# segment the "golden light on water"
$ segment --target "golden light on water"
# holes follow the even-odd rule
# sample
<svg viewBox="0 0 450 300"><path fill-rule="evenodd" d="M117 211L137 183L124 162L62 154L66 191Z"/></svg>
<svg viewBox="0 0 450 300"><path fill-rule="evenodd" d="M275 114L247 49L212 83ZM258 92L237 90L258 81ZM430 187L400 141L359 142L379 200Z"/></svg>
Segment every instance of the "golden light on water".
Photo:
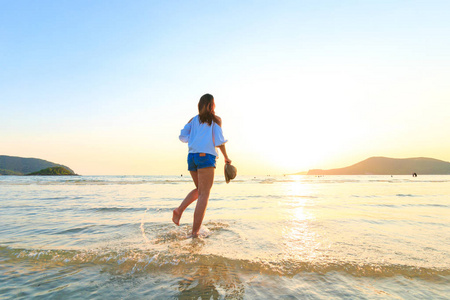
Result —
<svg viewBox="0 0 450 300"><path fill-rule="evenodd" d="M289 176L292 180L286 184L285 195L286 193L288 203L284 202L287 207L286 213L292 216L292 220L298 221L302 221L314 218L310 211L304 208L311 203L312 190L310 185L306 183L301 181L302 176Z"/></svg>
<svg viewBox="0 0 450 300"><path fill-rule="evenodd" d="M283 206L286 216L284 225L282 229L282 238L284 246L283 256L289 260L302 258L302 260L313 260L316 255L315 251L319 245L316 231L312 228L311 223L315 218L310 207L314 206L311 185L301 181L302 176L291 176L292 181L286 184L285 192L287 196L284 200Z"/></svg>

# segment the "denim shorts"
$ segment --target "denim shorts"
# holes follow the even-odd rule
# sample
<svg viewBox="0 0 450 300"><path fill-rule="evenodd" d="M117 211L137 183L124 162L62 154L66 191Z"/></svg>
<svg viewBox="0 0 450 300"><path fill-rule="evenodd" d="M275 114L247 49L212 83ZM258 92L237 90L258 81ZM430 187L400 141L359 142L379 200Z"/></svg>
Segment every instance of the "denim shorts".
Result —
<svg viewBox="0 0 450 300"><path fill-rule="evenodd" d="M216 156L210 154L204 153L190 153L189 152L187 162L188 160L188 170L191 171L197 171L197 169L205 168L210 167L216 167Z"/></svg>

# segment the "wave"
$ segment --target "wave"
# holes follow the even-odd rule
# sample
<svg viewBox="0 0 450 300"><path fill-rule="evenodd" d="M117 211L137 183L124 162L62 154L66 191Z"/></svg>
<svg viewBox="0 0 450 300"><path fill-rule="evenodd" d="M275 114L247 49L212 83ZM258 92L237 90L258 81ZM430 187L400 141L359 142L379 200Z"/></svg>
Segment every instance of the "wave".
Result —
<svg viewBox="0 0 450 300"><path fill-rule="evenodd" d="M11 177L5 176L0 177L0 185L131 185L154 184L181 184L191 182L190 176L80 176L68 178L64 177L38 177L16 176ZM350 176L328 176L324 177L308 176L287 176L241 176L232 181L237 184L248 183L252 184L256 183L263 184L286 183L322 184L335 183L356 183L360 182L389 183L435 183L450 182L450 176L444 175L440 176L426 176L419 180L407 177L391 178L387 179L386 176L360 176L356 175ZM214 184L225 184L223 176L217 176Z"/></svg>
<svg viewBox="0 0 450 300"><path fill-rule="evenodd" d="M97 208L90 208L89 210L97 212L127 212L140 211L144 211L145 209L146 208L141 208L123 207L99 207Z"/></svg>
<svg viewBox="0 0 450 300"><path fill-rule="evenodd" d="M11 182L6 185L17 185L36 185L34 184L41 185L132 185L153 184L176 184L185 183L190 181L181 180L151 181L144 180L140 181L112 181L106 180L102 181L100 180L96 181L86 180L75 180L71 181L58 181L36 182L16 182L18 183ZM1 184L7 184L5 183L0 183Z"/></svg>
<svg viewBox="0 0 450 300"><path fill-rule="evenodd" d="M397 197L420 197L420 195L406 194L396 194Z"/></svg>
<svg viewBox="0 0 450 300"><path fill-rule="evenodd" d="M339 272L358 277L384 277L403 276L409 278L418 278L426 280L434 280L439 279L450 283L450 269L442 268L431 268L405 265L344 262L318 262L287 260L274 261L258 259L253 260L230 258L212 254L160 252L149 250L128 250L118 251L103 249L81 251L77 250L51 250L29 249L16 249L0 245L0 261L13 264L26 263L43 264L47 267L66 265L94 265L99 266L112 273L126 275L138 273L145 274L162 271L169 272L182 269L189 270L200 265L213 267L224 266L231 269L268 275L291 276L305 272L316 273L321 275L331 272Z"/></svg>
<svg viewBox="0 0 450 300"><path fill-rule="evenodd" d="M60 231L54 234L68 234L79 233L88 230L89 230L96 226L94 225L86 225L88 226L72 228L66 230Z"/></svg>
<svg viewBox="0 0 450 300"><path fill-rule="evenodd" d="M422 208L433 207L446 208L450 208L450 205L443 204L429 203L409 203L407 204L362 204L362 206L377 207L384 207L395 208L414 207L418 207Z"/></svg>
<svg viewBox="0 0 450 300"><path fill-rule="evenodd" d="M154 207L150 208L136 207L98 207L96 208L90 208L89 210L91 211L103 213L120 212L145 212L143 213L150 212L172 212L173 208L174 207Z"/></svg>
<svg viewBox="0 0 450 300"><path fill-rule="evenodd" d="M55 179L53 180L30 180L30 179L22 181L0 181L0 185L9 185L13 186L18 185L82 185L80 186L88 185L131 185L154 184L177 184L191 182L191 180L183 179L168 179L164 180L156 179L129 180L116 180L113 178L108 178L104 179L84 179L62 180Z"/></svg>

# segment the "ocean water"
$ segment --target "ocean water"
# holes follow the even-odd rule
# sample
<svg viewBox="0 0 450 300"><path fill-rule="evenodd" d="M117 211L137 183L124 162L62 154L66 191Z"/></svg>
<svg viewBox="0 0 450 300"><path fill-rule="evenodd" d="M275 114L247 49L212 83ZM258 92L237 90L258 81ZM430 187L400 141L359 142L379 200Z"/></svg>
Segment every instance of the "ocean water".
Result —
<svg viewBox="0 0 450 300"><path fill-rule="evenodd" d="M228 185L217 175L199 239L186 238L190 234L195 203L184 212L179 228L171 222L172 211L193 187L192 179L185 177L155 176L0 177L0 299L314 299L450 299L450 176L422 176L416 178L405 176L325 176L239 177Z"/></svg>

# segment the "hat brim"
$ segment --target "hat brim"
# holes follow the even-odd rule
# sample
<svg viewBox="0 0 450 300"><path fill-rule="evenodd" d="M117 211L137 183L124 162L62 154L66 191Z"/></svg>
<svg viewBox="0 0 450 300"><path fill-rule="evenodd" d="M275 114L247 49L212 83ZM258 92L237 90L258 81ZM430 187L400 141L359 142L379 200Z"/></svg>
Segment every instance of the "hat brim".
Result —
<svg viewBox="0 0 450 300"><path fill-rule="evenodd" d="M224 172L226 183L228 183L233 179L236 177L237 169L233 166L230 164L225 164L224 168ZM230 172L232 173L230 177Z"/></svg>
<svg viewBox="0 0 450 300"><path fill-rule="evenodd" d="M224 174L226 183L229 183L231 179L230 178L227 172L227 164L225 164L224 169Z"/></svg>

